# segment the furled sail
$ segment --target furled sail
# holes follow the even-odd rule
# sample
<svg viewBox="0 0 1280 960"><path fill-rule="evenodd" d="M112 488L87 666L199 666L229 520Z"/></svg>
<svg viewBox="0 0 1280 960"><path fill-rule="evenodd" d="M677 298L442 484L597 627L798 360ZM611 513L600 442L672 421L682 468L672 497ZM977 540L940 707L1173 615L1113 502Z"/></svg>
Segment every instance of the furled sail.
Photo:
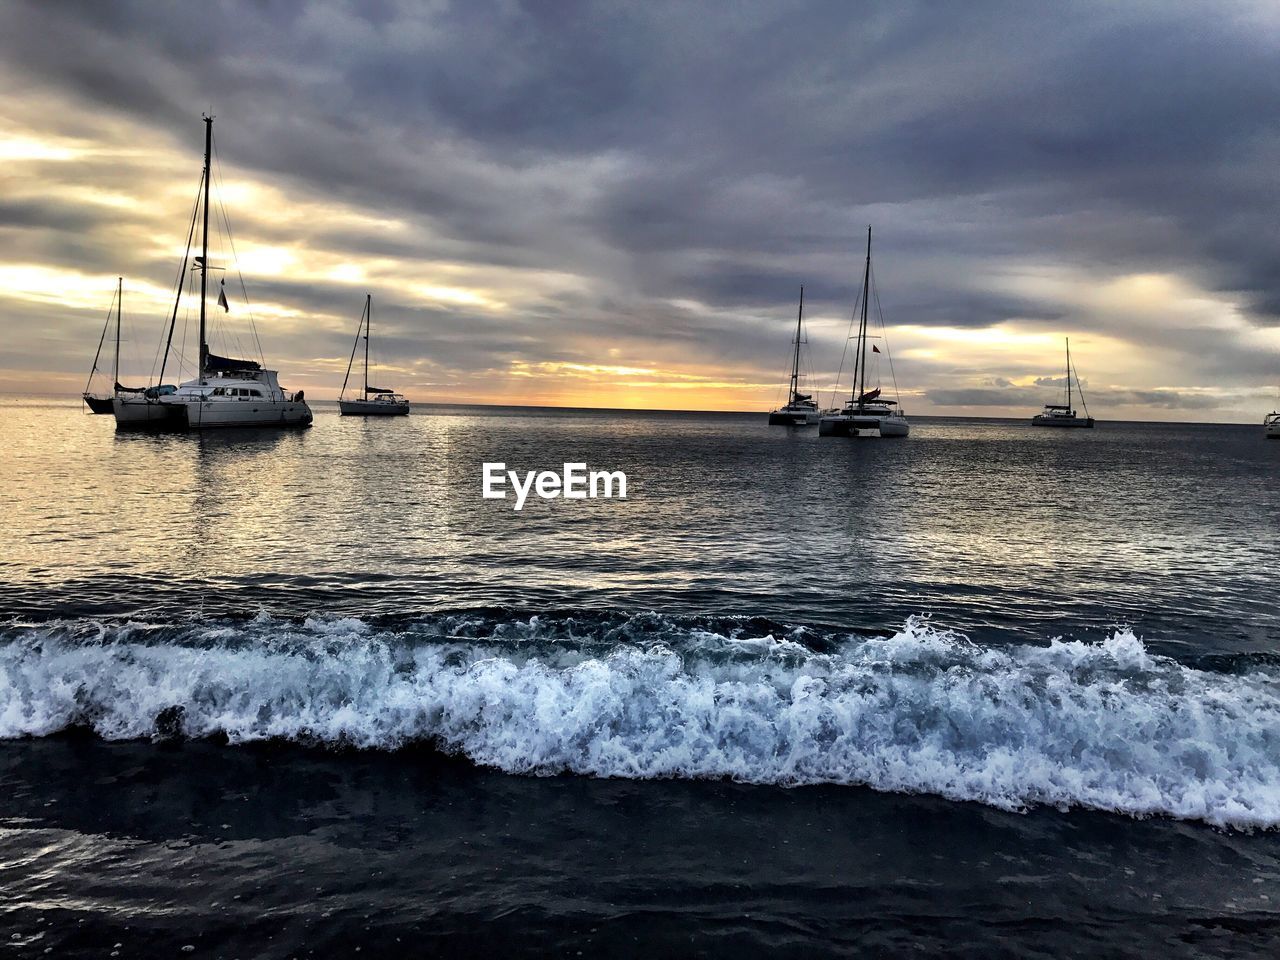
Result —
<svg viewBox="0 0 1280 960"><path fill-rule="evenodd" d="M206 357L205 370L209 372L227 372L245 370L260 370L260 364L254 361L222 357L208 352Z"/></svg>

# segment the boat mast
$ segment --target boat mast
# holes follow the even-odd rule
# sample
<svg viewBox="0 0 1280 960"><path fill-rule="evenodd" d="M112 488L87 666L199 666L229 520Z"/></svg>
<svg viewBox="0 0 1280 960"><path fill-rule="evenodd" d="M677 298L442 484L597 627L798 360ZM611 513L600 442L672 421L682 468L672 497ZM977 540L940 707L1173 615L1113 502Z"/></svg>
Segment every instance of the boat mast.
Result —
<svg viewBox="0 0 1280 960"><path fill-rule="evenodd" d="M206 336L206 299L207 293L209 209L211 141L213 117L204 115L203 120L206 126L203 178L203 214L201 274L200 323L200 344L199 377L203 380L209 352Z"/></svg>
<svg viewBox="0 0 1280 960"><path fill-rule="evenodd" d="M119 361L121 326L122 304L122 277L118 277L117 308L113 370L113 394L119 382Z"/></svg>
<svg viewBox="0 0 1280 960"><path fill-rule="evenodd" d="M99 362L102 347L105 342L105 336L110 324L110 309L100 335L100 340L96 351L95 356L89 377L86 383L83 393L88 394L92 385L93 377L96 372L98 360Z"/></svg>
<svg viewBox="0 0 1280 960"><path fill-rule="evenodd" d="M367 399L369 391L368 385L369 340L371 332L371 294L366 293L366 300L365 352L364 375L364 399Z"/></svg>
<svg viewBox="0 0 1280 960"><path fill-rule="evenodd" d="M858 381L853 400L857 403L865 393L866 353L867 326L868 320L869 282L871 255L871 226L869 225L862 301L862 312L860 321L858 352L856 361L857 367L854 378Z"/></svg>
<svg viewBox="0 0 1280 960"><path fill-rule="evenodd" d="M795 348L793 360L793 369L791 377L791 403L795 403L798 391L798 377L800 345L804 290L803 284L800 289L800 299L797 320L797 329L795 337Z"/></svg>
<svg viewBox="0 0 1280 960"><path fill-rule="evenodd" d="M1071 410L1072 397L1071 386L1071 365L1069 343L1069 336L1066 340L1067 374L1067 410Z"/></svg>

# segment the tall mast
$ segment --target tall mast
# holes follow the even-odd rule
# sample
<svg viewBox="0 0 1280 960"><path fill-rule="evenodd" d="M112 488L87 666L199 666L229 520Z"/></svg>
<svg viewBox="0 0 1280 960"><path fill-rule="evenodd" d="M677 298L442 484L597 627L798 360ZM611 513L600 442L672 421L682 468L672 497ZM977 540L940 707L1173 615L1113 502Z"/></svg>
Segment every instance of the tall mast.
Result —
<svg viewBox="0 0 1280 960"><path fill-rule="evenodd" d="M1070 411L1072 402L1071 379L1071 365L1069 343L1069 336L1066 341L1067 375L1067 407Z"/></svg>
<svg viewBox="0 0 1280 960"><path fill-rule="evenodd" d="M119 381L119 361L121 326L122 304L122 277L118 277L117 308L114 360L113 367L113 394Z"/></svg>
<svg viewBox="0 0 1280 960"><path fill-rule="evenodd" d="M795 348L793 360L793 369L791 377L791 402L795 402L798 390L798 376L800 347L801 337L804 288L802 284L800 291L800 299L797 320L797 329L795 337Z"/></svg>
<svg viewBox="0 0 1280 960"><path fill-rule="evenodd" d="M203 116L206 127L203 176L203 219L201 269L200 328L200 348L199 377L203 380L209 352L206 335L206 299L207 293L209 209L211 143L213 117Z"/></svg>
<svg viewBox="0 0 1280 960"><path fill-rule="evenodd" d="M366 293L366 300L365 352L364 375L364 399L368 398L368 372L369 350L369 340L371 332L371 320L372 316L371 303L371 294Z"/></svg>
<svg viewBox="0 0 1280 960"><path fill-rule="evenodd" d="M868 231L867 251L864 278L862 311L859 330L859 338L857 362L859 378L854 397L856 403L865 393L866 353L867 325L868 321L869 282L869 276L871 257L871 227L869 224Z"/></svg>

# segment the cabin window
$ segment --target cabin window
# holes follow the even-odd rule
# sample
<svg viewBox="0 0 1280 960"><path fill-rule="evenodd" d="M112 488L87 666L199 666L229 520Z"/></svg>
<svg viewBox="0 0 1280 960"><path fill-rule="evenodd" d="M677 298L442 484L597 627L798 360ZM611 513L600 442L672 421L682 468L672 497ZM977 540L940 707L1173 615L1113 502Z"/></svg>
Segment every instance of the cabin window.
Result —
<svg viewBox="0 0 1280 960"><path fill-rule="evenodd" d="M262 397L261 391L257 389L251 389L246 392L251 396L254 397Z"/></svg>

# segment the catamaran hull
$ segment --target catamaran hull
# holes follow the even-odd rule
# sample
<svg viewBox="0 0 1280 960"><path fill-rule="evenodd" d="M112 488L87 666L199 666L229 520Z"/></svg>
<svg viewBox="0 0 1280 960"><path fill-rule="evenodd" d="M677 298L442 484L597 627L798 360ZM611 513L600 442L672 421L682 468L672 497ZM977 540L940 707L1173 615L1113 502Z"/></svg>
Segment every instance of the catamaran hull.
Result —
<svg viewBox="0 0 1280 960"><path fill-rule="evenodd" d="M93 414L98 415L113 414L113 398L103 398L85 394L83 400Z"/></svg>
<svg viewBox="0 0 1280 960"><path fill-rule="evenodd" d="M909 424L904 418L895 418L834 416L822 418L819 424L819 436L860 437L904 438L909 436Z"/></svg>
<svg viewBox="0 0 1280 960"><path fill-rule="evenodd" d="M228 428L298 428L310 426L314 417L306 403L293 401L231 401L121 400L115 402L117 429L142 429L183 431Z"/></svg>
<svg viewBox="0 0 1280 960"><path fill-rule="evenodd" d="M370 401L348 400L339 400L340 415L369 416L390 416L407 415L410 411L409 403L394 403Z"/></svg>
<svg viewBox="0 0 1280 960"><path fill-rule="evenodd" d="M256 399L247 401L195 401L179 404L186 408L186 429L195 430L244 427L279 428L309 427L314 418L306 402L286 401L261 401Z"/></svg>
<svg viewBox="0 0 1280 960"><path fill-rule="evenodd" d="M774 411L769 414L768 424L796 427L810 426L818 424L821 416L816 412L807 412L789 413L781 411Z"/></svg>
<svg viewBox="0 0 1280 960"><path fill-rule="evenodd" d="M1266 423L1264 429L1264 434L1267 439L1280 439L1280 418Z"/></svg>
<svg viewBox="0 0 1280 960"><path fill-rule="evenodd" d="M1093 418L1063 417L1047 418L1036 416L1031 419L1032 426L1064 428L1093 428L1095 424Z"/></svg>
<svg viewBox="0 0 1280 960"><path fill-rule="evenodd" d="M145 429L158 430L179 430L186 428L185 411L179 407L140 397L123 398L117 397L113 401L113 410L118 430Z"/></svg>

